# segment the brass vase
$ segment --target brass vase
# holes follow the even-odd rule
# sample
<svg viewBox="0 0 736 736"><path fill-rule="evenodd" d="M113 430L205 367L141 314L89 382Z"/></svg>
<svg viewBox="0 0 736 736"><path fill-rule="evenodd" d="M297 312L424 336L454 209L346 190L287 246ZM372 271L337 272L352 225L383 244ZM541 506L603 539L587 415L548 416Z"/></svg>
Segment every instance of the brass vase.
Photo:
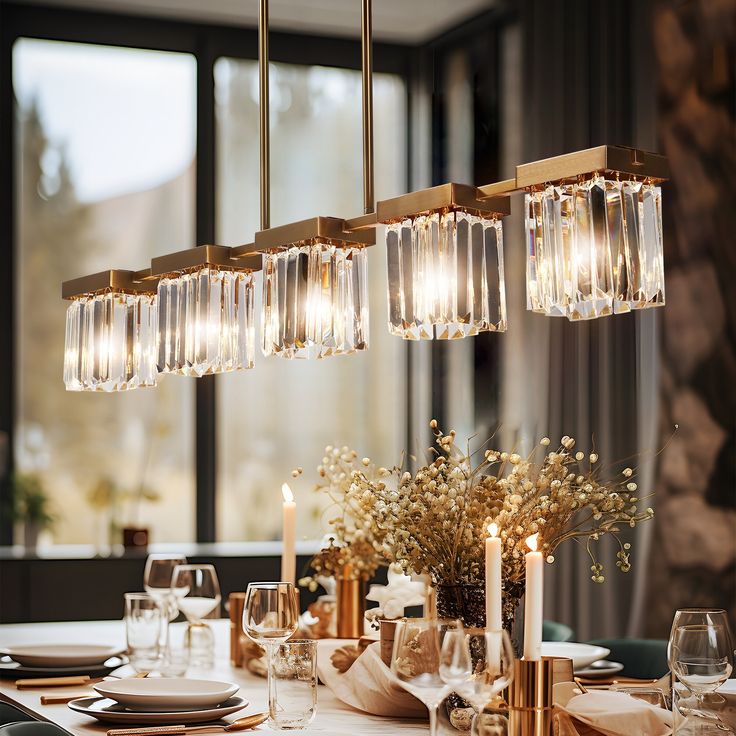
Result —
<svg viewBox="0 0 736 736"><path fill-rule="evenodd" d="M364 634L364 625L366 582L359 578L355 578L350 565L346 565L336 577L336 601L337 605L336 618L337 638L347 638L358 639Z"/></svg>

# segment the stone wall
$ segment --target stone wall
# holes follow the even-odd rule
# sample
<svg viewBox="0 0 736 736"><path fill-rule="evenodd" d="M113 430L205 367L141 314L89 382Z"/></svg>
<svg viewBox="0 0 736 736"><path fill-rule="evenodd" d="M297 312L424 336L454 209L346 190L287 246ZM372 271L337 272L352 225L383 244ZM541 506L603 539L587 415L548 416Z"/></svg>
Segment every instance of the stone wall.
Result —
<svg viewBox="0 0 736 736"><path fill-rule="evenodd" d="M736 0L706 0L683 2L668 0L656 5L653 28L659 80L659 138L662 152L669 157L673 178L663 191L666 282L666 306L662 311L661 376L661 445L667 444L660 458L657 485L656 539L651 564L651 580L647 634L666 637L674 609L684 606L715 606L730 609L736 627L736 127L733 115L736 108ZM680 428L671 436L675 423Z"/></svg>

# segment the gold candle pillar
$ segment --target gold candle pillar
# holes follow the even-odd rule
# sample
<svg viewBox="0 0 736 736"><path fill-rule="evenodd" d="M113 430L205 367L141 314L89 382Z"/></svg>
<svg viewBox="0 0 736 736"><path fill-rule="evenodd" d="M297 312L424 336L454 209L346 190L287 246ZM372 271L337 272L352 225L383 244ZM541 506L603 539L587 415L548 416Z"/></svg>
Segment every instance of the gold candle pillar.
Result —
<svg viewBox="0 0 736 736"><path fill-rule="evenodd" d="M358 639L363 635L364 629L365 599L365 584L363 580L354 578L351 565L345 565L337 578L337 587L336 591L337 607L336 623L337 627L337 638L351 638Z"/></svg>
<svg viewBox="0 0 736 736"><path fill-rule="evenodd" d="M552 736L553 685L555 680L555 658L543 658L537 661L516 660L514 664L514 679L510 686L508 696L509 720L509 736Z"/></svg>

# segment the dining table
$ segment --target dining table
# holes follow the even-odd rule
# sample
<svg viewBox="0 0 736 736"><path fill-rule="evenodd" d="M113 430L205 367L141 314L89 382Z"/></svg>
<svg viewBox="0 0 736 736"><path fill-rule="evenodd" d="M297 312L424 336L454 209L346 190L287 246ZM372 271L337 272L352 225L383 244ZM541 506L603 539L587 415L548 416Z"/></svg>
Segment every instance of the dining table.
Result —
<svg viewBox="0 0 736 736"><path fill-rule="evenodd" d="M328 687L319 684L318 689L316 716L305 732L335 736L362 736L396 734L403 736L425 736L428 732L427 722L422 719L386 718L359 711L341 702ZM58 622L0 625L0 647L30 644L61 643L97 643L126 648L125 627L123 621L87 621L83 622ZM92 736L106 733L108 729L121 727L103 723L76 712L65 705L41 705L41 695L70 695L79 693L80 697L90 693L90 686L17 689L12 679L2 678L0 682L0 699L18 707L41 720L54 722L76 736ZM214 631L215 641L215 663L212 669L188 674L197 678L233 682L240 686L239 695L248 701L248 707L226 719L230 721L242 716L267 710L267 684L265 679L252 674L248 670L232 666L229 659L230 621L225 619L213 619L208 622ZM282 733L263 724L255 729L255 733ZM134 671L128 666L129 675Z"/></svg>

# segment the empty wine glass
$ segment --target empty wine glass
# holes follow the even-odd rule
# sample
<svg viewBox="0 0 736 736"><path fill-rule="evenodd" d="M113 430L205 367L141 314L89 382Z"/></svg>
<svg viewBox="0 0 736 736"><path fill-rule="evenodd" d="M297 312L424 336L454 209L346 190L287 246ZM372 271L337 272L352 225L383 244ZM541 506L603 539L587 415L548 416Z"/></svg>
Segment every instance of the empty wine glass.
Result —
<svg viewBox="0 0 736 736"><path fill-rule="evenodd" d="M274 648L291 637L298 627L299 612L296 595L293 584L286 582L257 582L248 584L244 606L242 626L244 633L257 643L265 646L268 662L268 679L269 715L272 723L278 722L278 707L274 682L273 670Z"/></svg>
<svg viewBox="0 0 736 736"><path fill-rule="evenodd" d="M671 641L673 673L702 703L703 696L716 691L729 677L733 669L733 650L730 635L727 629L721 624L696 624L677 627Z"/></svg>
<svg viewBox="0 0 736 736"><path fill-rule="evenodd" d="M676 631L680 626L699 625L721 625L730 634L728 615L724 609L716 609L692 607L679 609L675 613L671 629L667 652L670 669L674 670L672 651L673 639Z"/></svg>
<svg viewBox="0 0 736 736"><path fill-rule="evenodd" d="M188 630L190 654L190 665L210 668L214 661L214 635L211 628L202 620L218 608L221 598L219 583L214 566L207 564L187 564L176 566L172 575L171 590L179 611L184 614L190 624Z"/></svg>
<svg viewBox="0 0 736 736"><path fill-rule="evenodd" d="M443 639L452 633L462 629L461 622L454 620L420 619L413 619L398 622L396 626L393 652L391 663L391 670L401 686L427 706L429 712L430 735L437 736L437 711L441 703L453 690L453 685L443 679L441 672L452 682L461 680L470 664L461 654L457 657L449 655L445 657L441 656Z"/></svg>
<svg viewBox="0 0 736 736"><path fill-rule="evenodd" d="M173 621L178 616L178 609L175 600L171 594L172 575L176 567L187 563L186 557L182 555L170 554L152 554L147 557L144 573L144 589L153 597L161 601L162 605L167 612L169 621Z"/></svg>
<svg viewBox="0 0 736 736"><path fill-rule="evenodd" d="M443 662L463 663L462 666L449 667L440 671L444 681L451 685L455 692L471 704L476 712L473 722L472 733L479 734L479 716L487 706L491 705L510 684L513 679L514 657L513 647L508 633L504 630L492 631L481 629L467 629L450 632L445 636L441 653ZM503 716L488 716L487 720L503 718ZM492 724L487 722L486 726L497 725L503 727L503 723Z"/></svg>

